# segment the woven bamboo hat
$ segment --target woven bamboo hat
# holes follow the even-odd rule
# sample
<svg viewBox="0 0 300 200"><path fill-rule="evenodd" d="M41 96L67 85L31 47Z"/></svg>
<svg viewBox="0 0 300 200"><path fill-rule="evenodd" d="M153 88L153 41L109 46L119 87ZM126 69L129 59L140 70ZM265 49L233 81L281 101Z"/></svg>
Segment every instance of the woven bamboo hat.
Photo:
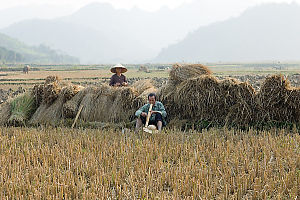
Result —
<svg viewBox="0 0 300 200"><path fill-rule="evenodd" d="M109 70L113 73L116 73L116 68L121 68L121 70L122 68L121 73L123 73L127 72L127 68L120 64L118 64L114 66Z"/></svg>

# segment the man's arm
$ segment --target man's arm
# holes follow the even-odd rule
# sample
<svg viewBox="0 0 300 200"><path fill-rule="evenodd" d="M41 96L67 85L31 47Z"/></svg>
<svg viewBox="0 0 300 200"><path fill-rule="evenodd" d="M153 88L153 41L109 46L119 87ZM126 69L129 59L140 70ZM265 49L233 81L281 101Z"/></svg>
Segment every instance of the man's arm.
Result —
<svg viewBox="0 0 300 200"><path fill-rule="evenodd" d="M157 112L161 113L162 117L164 117L164 119L167 115L166 111L162 103L160 103L159 106L159 111Z"/></svg>
<svg viewBox="0 0 300 200"><path fill-rule="evenodd" d="M146 110L147 104L146 104L140 108L136 111L135 116L138 117L140 116L142 112L146 112Z"/></svg>

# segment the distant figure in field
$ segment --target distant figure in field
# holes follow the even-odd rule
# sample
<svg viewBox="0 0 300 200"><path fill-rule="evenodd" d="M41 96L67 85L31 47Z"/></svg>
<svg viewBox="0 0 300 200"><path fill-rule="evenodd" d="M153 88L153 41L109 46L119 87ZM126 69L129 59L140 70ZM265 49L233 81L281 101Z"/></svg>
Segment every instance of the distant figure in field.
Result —
<svg viewBox="0 0 300 200"><path fill-rule="evenodd" d="M25 65L23 69L23 73L28 74L30 67L29 65Z"/></svg>
<svg viewBox="0 0 300 200"><path fill-rule="evenodd" d="M116 73L111 77L109 85L111 86L118 87L127 86L128 84L128 83L125 76L121 73L123 73L127 72L127 68L120 64L118 64L116 65L110 69L111 72L114 73Z"/></svg>

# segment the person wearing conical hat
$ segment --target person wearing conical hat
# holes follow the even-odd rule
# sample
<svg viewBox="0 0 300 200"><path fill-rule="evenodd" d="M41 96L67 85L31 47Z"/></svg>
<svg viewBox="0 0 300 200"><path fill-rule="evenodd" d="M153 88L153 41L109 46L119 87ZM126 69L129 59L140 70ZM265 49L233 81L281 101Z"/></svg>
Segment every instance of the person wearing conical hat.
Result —
<svg viewBox="0 0 300 200"><path fill-rule="evenodd" d="M127 72L127 68L120 64L118 64L114 66L109 70L113 73L116 73L111 77L109 85L112 86L118 87L127 86L128 84L127 80L126 79L125 75L121 74Z"/></svg>

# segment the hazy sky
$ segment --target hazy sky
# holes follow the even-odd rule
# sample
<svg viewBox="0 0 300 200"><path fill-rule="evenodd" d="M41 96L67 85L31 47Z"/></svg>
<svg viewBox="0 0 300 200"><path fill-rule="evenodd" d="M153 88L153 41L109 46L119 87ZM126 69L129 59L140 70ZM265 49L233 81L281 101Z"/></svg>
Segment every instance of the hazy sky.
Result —
<svg viewBox="0 0 300 200"><path fill-rule="evenodd" d="M167 6L171 8L177 7L185 3L188 3L192 1L197 1L204 6L209 5L209 7L212 5L218 6L219 2L223 6L225 5L229 7L236 7L242 4L244 7L253 6L257 4L271 2L285 2L289 3L294 2L300 2L300 0L293 0L295 1L289 0L0 0L0 10L11 7L25 5L30 5L34 4L38 5L45 4L56 5L64 7L68 7L70 9L75 10L87 4L94 2L107 2L111 4L117 8L131 8L135 6L147 10L151 10L151 11L159 9L162 6Z"/></svg>

